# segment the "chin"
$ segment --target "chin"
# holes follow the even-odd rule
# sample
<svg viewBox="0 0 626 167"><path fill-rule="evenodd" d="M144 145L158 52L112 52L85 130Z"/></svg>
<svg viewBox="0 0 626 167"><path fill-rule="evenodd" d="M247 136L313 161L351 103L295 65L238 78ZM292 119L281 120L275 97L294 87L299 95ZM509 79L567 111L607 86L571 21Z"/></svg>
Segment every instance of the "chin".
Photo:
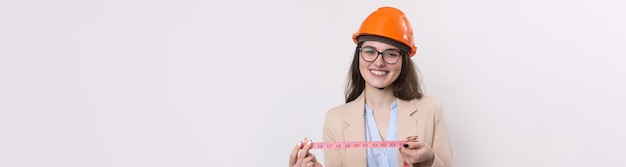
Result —
<svg viewBox="0 0 626 167"><path fill-rule="evenodd" d="M388 87L392 85L392 80L388 78L376 78L371 76L366 79L364 78L366 80L366 84L371 87L378 88L384 88Z"/></svg>
<svg viewBox="0 0 626 167"><path fill-rule="evenodd" d="M376 88L386 88L392 85L390 84L370 84L371 87Z"/></svg>

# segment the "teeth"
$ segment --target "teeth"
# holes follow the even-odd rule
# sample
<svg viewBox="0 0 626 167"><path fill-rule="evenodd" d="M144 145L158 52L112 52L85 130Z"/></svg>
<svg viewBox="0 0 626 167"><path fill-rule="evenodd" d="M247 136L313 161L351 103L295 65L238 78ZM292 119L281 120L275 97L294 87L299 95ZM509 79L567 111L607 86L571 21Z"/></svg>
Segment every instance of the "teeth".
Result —
<svg viewBox="0 0 626 167"><path fill-rule="evenodd" d="M371 72L377 75L384 75L386 72L385 71L371 70Z"/></svg>

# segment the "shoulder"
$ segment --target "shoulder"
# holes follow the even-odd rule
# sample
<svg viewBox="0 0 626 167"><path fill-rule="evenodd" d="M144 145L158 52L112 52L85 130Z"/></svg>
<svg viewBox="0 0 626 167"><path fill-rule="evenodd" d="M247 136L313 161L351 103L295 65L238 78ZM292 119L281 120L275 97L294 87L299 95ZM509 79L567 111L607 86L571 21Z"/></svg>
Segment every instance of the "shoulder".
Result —
<svg viewBox="0 0 626 167"><path fill-rule="evenodd" d="M363 111L362 106L364 105L360 105L358 104L363 102L355 99L354 101L339 105L332 108L328 111L327 112L325 118L325 124L330 125L338 125L336 126L342 125L343 122L347 119L353 119L354 116L357 115Z"/></svg>
<svg viewBox="0 0 626 167"><path fill-rule="evenodd" d="M326 116L326 120L333 119L343 118L345 114L348 110L349 106L354 102L348 102L350 103L345 103L338 106L336 106L332 108L328 111L327 110Z"/></svg>

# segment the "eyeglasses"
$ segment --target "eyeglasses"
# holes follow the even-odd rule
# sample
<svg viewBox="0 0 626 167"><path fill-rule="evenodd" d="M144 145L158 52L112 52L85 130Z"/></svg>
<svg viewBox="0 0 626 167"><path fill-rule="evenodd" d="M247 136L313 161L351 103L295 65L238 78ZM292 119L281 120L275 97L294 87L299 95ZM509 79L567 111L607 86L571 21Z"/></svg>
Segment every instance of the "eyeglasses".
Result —
<svg viewBox="0 0 626 167"><path fill-rule="evenodd" d="M381 55L384 62L388 64L395 64L399 60L402 55L402 51L395 49L388 49L384 51L380 52L374 48L369 46L365 46L367 47L363 47L359 48L359 53L363 60L367 62L373 62Z"/></svg>

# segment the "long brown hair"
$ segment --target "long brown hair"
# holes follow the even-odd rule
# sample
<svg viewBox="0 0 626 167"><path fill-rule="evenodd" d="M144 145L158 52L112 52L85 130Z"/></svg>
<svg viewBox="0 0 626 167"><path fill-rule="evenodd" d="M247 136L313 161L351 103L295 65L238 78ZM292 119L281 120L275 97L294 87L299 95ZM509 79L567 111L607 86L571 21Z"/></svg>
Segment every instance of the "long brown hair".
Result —
<svg viewBox="0 0 626 167"><path fill-rule="evenodd" d="M407 54L402 54L402 66L401 71L397 79L390 85L393 89L394 96L400 99L405 100L420 99L423 95L422 89L421 89L415 66L413 62ZM359 67L360 57L359 52L359 48L362 46L363 42L359 42L355 50L353 58L348 75L348 78L345 91L345 101L346 103L350 102L354 100L364 91L366 83L363 77L360 72Z"/></svg>

